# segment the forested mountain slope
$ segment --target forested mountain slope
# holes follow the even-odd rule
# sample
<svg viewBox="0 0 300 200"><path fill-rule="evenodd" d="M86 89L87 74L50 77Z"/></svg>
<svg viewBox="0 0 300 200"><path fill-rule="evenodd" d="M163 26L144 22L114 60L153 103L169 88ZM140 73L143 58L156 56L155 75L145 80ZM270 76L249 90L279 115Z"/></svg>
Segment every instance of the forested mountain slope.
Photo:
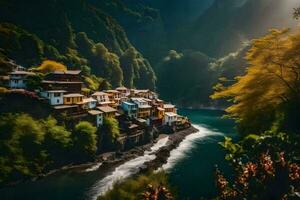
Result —
<svg viewBox="0 0 300 200"><path fill-rule="evenodd" d="M149 63L133 46L129 41L124 30L117 21L104 10L110 6L119 8L121 5L117 4L118 1L110 1L106 0L102 1L66 0L49 0L45 1L31 0L27 1L7 0L2 0L0 8L0 34L1 62L5 63L7 59L11 59L26 67L30 67L38 65L45 59L50 59L62 62L71 68L79 68L85 65L89 66L92 72L97 75L107 79L114 87L124 83L124 79L128 81L124 84L129 87L134 86L155 89L155 75ZM124 8L119 12L135 18L130 9Z"/></svg>
<svg viewBox="0 0 300 200"><path fill-rule="evenodd" d="M245 50L245 42L263 35L271 28L296 27L298 22L292 18L293 8L299 6L298 0L175 0L171 1L167 0L49 0L45 1L31 0L26 1L10 0L0 0L0 54L1 72L8 70L12 66L7 60L12 59L18 64L28 67L36 66L46 59L54 60L65 64L70 68L90 68L92 73L100 77L101 81L105 79L113 86L123 85L130 87L157 89L162 97L183 105L206 106L213 105L208 96L212 92L211 88L222 75L231 78L244 73L246 63L242 62Z"/></svg>

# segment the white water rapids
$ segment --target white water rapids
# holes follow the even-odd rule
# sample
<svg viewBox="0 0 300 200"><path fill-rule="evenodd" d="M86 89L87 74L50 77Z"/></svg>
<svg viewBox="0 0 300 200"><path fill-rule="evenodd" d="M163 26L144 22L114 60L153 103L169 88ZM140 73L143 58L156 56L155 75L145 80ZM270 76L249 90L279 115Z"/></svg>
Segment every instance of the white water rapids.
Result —
<svg viewBox="0 0 300 200"><path fill-rule="evenodd" d="M167 163L162 166L160 170L162 169L165 171L171 170L173 166L179 161L185 157L187 152L189 151L194 147L195 141L202 140L207 140L210 136L219 135L223 135L223 134L212 130L202 126L198 125L192 125L199 130L198 132L187 136L180 144L178 147L170 152L170 156L167 161Z"/></svg>
<svg viewBox="0 0 300 200"><path fill-rule="evenodd" d="M140 167L142 167L146 162L154 160L157 157L153 154L156 152L162 147L166 145L168 141L168 137L160 139L157 143L153 145L150 151L145 151L144 155L131 160L123 164L118 167L109 175L95 183L89 191L88 194L89 199L96 200L98 196L102 195L112 188L114 183L118 181L121 181L139 172ZM200 131L187 136L183 141L182 141L178 147L170 152L170 157L168 158L167 163L163 165L161 169L168 171L179 161L184 158L187 152L193 148L194 141L205 139L208 137L215 135L221 135L221 133L214 131L199 125L192 125ZM91 169L89 170L94 170L95 168Z"/></svg>
<svg viewBox="0 0 300 200"><path fill-rule="evenodd" d="M98 169L102 164L102 162L100 162L96 164L89 168L84 171L86 172L90 172L98 170Z"/></svg>
<svg viewBox="0 0 300 200"><path fill-rule="evenodd" d="M88 193L88 195L92 200L96 200L98 196L102 195L110 189L111 189L113 185L115 182L123 180L139 172L140 167L141 167L147 162L155 159L157 157L153 154L157 151L162 147L166 145L168 141L168 137L166 137L161 139L155 144L151 147L150 151L145 151L144 155L131 160L121 165L114 170L111 174L107 176L103 179L95 183L92 187Z"/></svg>

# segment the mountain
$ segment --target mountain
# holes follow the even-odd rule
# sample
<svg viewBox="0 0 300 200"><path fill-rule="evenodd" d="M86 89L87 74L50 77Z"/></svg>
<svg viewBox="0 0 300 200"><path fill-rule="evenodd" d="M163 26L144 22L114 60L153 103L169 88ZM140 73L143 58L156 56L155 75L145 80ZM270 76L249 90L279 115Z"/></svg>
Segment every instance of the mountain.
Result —
<svg viewBox="0 0 300 200"><path fill-rule="evenodd" d="M267 33L270 28L296 27L298 22L292 19L293 8L299 6L298 0L174 0L51 0L44 1L32 0L23 1L13 0L0 0L0 56L1 72L6 71L11 67L10 59L26 67L38 66L45 59L55 60L65 64L70 68L77 68L91 69L92 74L107 80L114 86L123 85L130 87L157 89L162 97L184 105L212 105L208 95L212 92L211 87L221 75L232 78L243 73L245 69L243 59L245 52L243 48L244 43ZM225 58L230 58L228 62L224 62ZM210 87L207 91L204 87Z"/></svg>
<svg viewBox="0 0 300 200"><path fill-rule="evenodd" d="M212 57L221 57L240 48L243 42L259 37L267 33L270 28L288 28L297 26L297 22L292 17L293 8L300 6L298 0L288 0L284 1L280 0L185 0L187 1L175 0L171 1L165 0L122 0L123 3L135 10L145 10L145 8L152 11L152 19L142 23L128 26L128 20L123 21L122 25L128 33L130 39L134 45L146 55L151 60L154 65L158 63L160 57L156 54L166 55L171 48L178 51L189 50L200 51Z"/></svg>
<svg viewBox="0 0 300 200"><path fill-rule="evenodd" d="M200 51L212 57L218 57L223 56L240 48L242 43L267 33L270 28L288 28L297 26L297 22L292 17L293 8L298 7L300 2L296 0L224 0L215 0L209 3L210 6L200 12L203 13L189 22L187 26L185 22L180 25L182 34L177 35L177 42L175 47L177 50L190 49ZM208 4L203 2L204 6Z"/></svg>
<svg viewBox="0 0 300 200"><path fill-rule="evenodd" d="M178 22L181 29L174 29L173 34L177 36L168 46L177 53L182 56L171 59L162 58L160 62L154 67L156 69L158 78L158 90L162 94L162 98L172 100L184 106L188 105L198 107L217 105L208 98L213 93L212 86L218 82L218 78L224 76L230 79L243 74L247 65L243 59L247 50L248 49L243 46L251 40L262 36L267 33L270 28L293 28L297 27L298 22L292 18L293 8L299 6L299 2L295 0L215 0L209 7L202 10L200 15L190 21L186 21L180 26L180 20L174 20L174 23ZM203 62L203 55L208 56L211 63ZM173 22L171 16L169 19L165 18L164 19ZM195 59L196 54L199 58ZM168 53L164 54L169 57ZM181 87L184 86L184 91Z"/></svg>
<svg viewBox="0 0 300 200"><path fill-rule="evenodd" d="M121 85L124 79L124 74L127 75L126 79L132 79L133 85L125 85L129 87L145 87L155 89L155 75L148 60L143 57L134 47L130 42L125 31L115 18L107 13L106 10L113 6L122 11L121 14L128 15L134 19L138 16L132 14L130 9L126 7L121 7L125 4L118 4L119 0L105 0L99 1L87 0L49 0L45 1L31 0L26 1L10 0L1 0L0 5L0 46L2 58L2 62L8 59L12 59L18 64L28 67L39 65L42 60L49 59L56 60L65 64L71 68L79 68L85 65L91 68L91 71L95 74L110 81L114 86ZM127 57L131 51L135 51L126 63L121 63L121 57ZM149 80L146 84L142 78Z"/></svg>
<svg viewBox="0 0 300 200"><path fill-rule="evenodd" d="M193 51L189 51L177 52L172 49L159 65L157 73L158 75L158 88L163 98L168 101L175 102L179 105L183 107L205 107L210 105L210 101L209 97L212 92L213 85L216 80L218 76L218 72L210 68L210 63L216 62L215 60L200 52Z"/></svg>
<svg viewBox="0 0 300 200"><path fill-rule="evenodd" d="M212 4L215 0L171 0L173 1L165 0L123 0L122 2L128 6L133 10L144 13L145 16L147 14L146 21L139 20L138 23L134 23L122 15L119 19L120 22L125 29L131 42L149 59L153 65L157 64L163 56L167 54L170 49L177 49L179 39L180 40L187 35L184 34L190 25L194 23L197 18L201 16Z"/></svg>

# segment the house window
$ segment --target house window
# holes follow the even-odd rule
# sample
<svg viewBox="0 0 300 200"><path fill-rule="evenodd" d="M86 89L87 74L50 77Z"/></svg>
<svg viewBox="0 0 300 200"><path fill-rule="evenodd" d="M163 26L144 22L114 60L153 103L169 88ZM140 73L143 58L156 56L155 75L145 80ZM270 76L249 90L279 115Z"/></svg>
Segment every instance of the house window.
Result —
<svg viewBox="0 0 300 200"><path fill-rule="evenodd" d="M54 93L54 97L60 97L60 93Z"/></svg>
<svg viewBox="0 0 300 200"><path fill-rule="evenodd" d="M57 103L59 103L59 99L57 99Z"/></svg>
<svg viewBox="0 0 300 200"><path fill-rule="evenodd" d="M70 98L68 98L70 97L66 98L66 102L70 102Z"/></svg>

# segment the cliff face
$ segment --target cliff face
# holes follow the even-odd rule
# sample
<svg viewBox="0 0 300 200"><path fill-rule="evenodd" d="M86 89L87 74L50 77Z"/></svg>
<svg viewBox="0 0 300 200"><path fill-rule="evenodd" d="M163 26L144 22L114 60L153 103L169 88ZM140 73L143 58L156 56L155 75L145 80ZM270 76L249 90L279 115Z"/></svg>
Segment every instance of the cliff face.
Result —
<svg viewBox="0 0 300 200"><path fill-rule="evenodd" d="M0 18L1 22L6 22L14 24L36 35L47 44L52 45L59 50L63 51L67 48L74 48L74 33L83 31L86 32L89 37L96 42L103 42L112 52L119 54L131 46L124 31L117 21L107 14L100 8L88 1L76 0L54 0L42 1L34 0L22 1L14 0L10 1L6 0L2 2Z"/></svg>

